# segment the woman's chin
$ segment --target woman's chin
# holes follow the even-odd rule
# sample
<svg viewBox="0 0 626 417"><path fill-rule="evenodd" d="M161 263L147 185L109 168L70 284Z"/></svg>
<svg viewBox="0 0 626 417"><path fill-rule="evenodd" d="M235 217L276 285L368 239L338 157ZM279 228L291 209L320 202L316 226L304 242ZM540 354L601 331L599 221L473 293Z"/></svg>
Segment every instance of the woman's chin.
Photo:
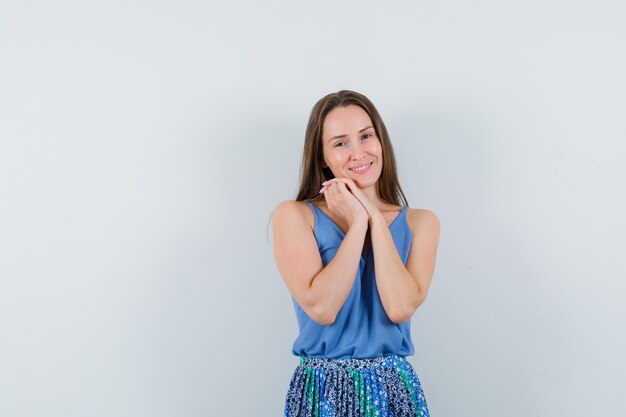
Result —
<svg viewBox="0 0 626 417"><path fill-rule="evenodd" d="M371 187L376 185L376 182L366 181L368 182L355 180L354 181L356 185L359 189L364 190Z"/></svg>

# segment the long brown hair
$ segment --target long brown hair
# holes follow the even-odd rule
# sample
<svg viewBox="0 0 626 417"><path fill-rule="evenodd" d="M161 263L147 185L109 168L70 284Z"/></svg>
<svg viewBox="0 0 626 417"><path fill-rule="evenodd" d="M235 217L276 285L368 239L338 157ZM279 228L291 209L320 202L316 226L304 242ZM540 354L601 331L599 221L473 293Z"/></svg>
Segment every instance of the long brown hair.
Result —
<svg viewBox="0 0 626 417"><path fill-rule="evenodd" d="M315 104L311 112L306 131L300 173L300 187L295 201L314 200L323 196L319 192L322 182L334 178L334 176L329 168L322 168L323 156L322 141L323 125L325 118L330 111L338 107L345 107L349 105L357 105L367 112L372 121L377 135L381 143L383 162L382 172L377 185L378 194L383 201L395 205L408 206L408 202L399 184L395 157L388 133L382 118L374 105L366 96L351 90L340 90L340 91L326 95Z"/></svg>

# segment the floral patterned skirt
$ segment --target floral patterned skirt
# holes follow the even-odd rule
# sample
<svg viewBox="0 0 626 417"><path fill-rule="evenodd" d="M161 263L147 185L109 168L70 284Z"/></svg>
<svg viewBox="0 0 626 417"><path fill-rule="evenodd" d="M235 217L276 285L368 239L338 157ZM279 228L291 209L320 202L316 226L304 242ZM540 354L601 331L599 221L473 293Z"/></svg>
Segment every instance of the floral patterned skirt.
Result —
<svg viewBox="0 0 626 417"><path fill-rule="evenodd" d="M429 417L429 412L420 381L410 363L402 356L392 355L380 357L363 359L336 359L300 357L300 363L296 368L291 379L286 398L283 417L416 417Z"/></svg>

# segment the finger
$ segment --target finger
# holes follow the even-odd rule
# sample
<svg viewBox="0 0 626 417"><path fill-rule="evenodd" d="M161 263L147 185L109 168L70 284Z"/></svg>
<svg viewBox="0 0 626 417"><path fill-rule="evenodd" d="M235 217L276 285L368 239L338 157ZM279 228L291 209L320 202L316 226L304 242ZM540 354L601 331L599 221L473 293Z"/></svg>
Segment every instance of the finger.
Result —
<svg viewBox="0 0 626 417"><path fill-rule="evenodd" d="M327 198L327 204L333 212L334 211L335 211L339 201L340 201L339 196L339 192L336 183L329 186L328 185L327 192L326 191L325 195Z"/></svg>
<svg viewBox="0 0 626 417"><path fill-rule="evenodd" d="M322 184L323 186L326 185L326 186L334 183L341 182L346 180L350 180L346 177L337 177L323 182Z"/></svg>
<svg viewBox="0 0 626 417"><path fill-rule="evenodd" d="M333 198L335 199L335 203L336 202L340 201L341 195L341 191L339 188L339 184L340 183L336 182L332 184L330 188L333 190Z"/></svg>
<svg viewBox="0 0 626 417"><path fill-rule="evenodd" d="M338 197L340 193L339 192L339 186L337 182L333 182L335 183L331 184L330 188L332 191L332 196L336 198Z"/></svg>
<svg viewBox="0 0 626 417"><path fill-rule="evenodd" d="M344 181L338 181L339 184L341 184L342 188L348 192L353 193L354 195L354 191L356 187L353 187L348 183Z"/></svg>
<svg viewBox="0 0 626 417"><path fill-rule="evenodd" d="M360 197L351 192L350 188L349 190L346 184L342 182L339 188L340 188L342 195L347 199L355 199L360 202L361 202Z"/></svg>
<svg viewBox="0 0 626 417"><path fill-rule="evenodd" d="M325 181L321 184L330 184L334 182L340 181L346 177L335 177L335 178L328 180Z"/></svg>
<svg viewBox="0 0 626 417"><path fill-rule="evenodd" d="M357 188L356 185L352 179L345 177L342 177L338 178L334 178L335 182L346 184L348 190L353 190Z"/></svg>
<svg viewBox="0 0 626 417"><path fill-rule="evenodd" d="M333 199L335 195L334 191L335 191L333 186L334 185L330 184L326 186L325 187L325 196L330 199L332 200Z"/></svg>
<svg viewBox="0 0 626 417"><path fill-rule="evenodd" d="M323 191L327 192L329 188L330 190L330 185L332 185L332 181L331 183L330 180L328 181L323 182L321 187L320 192Z"/></svg>
<svg viewBox="0 0 626 417"><path fill-rule="evenodd" d="M345 183L341 182L338 182L337 185L338 193L344 197L346 197L347 198L350 193L350 192L347 188Z"/></svg>

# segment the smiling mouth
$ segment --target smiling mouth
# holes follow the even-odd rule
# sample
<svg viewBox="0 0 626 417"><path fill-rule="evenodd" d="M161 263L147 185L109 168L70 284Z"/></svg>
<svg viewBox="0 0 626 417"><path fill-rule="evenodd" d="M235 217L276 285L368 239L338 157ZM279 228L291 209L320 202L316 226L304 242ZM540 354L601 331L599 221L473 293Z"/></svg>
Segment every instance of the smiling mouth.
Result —
<svg viewBox="0 0 626 417"><path fill-rule="evenodd" d="M373 161L368 164L360 167L349 168L349 170L355 173L364 173L368 171L370 167L373 163Z"/></svg>

